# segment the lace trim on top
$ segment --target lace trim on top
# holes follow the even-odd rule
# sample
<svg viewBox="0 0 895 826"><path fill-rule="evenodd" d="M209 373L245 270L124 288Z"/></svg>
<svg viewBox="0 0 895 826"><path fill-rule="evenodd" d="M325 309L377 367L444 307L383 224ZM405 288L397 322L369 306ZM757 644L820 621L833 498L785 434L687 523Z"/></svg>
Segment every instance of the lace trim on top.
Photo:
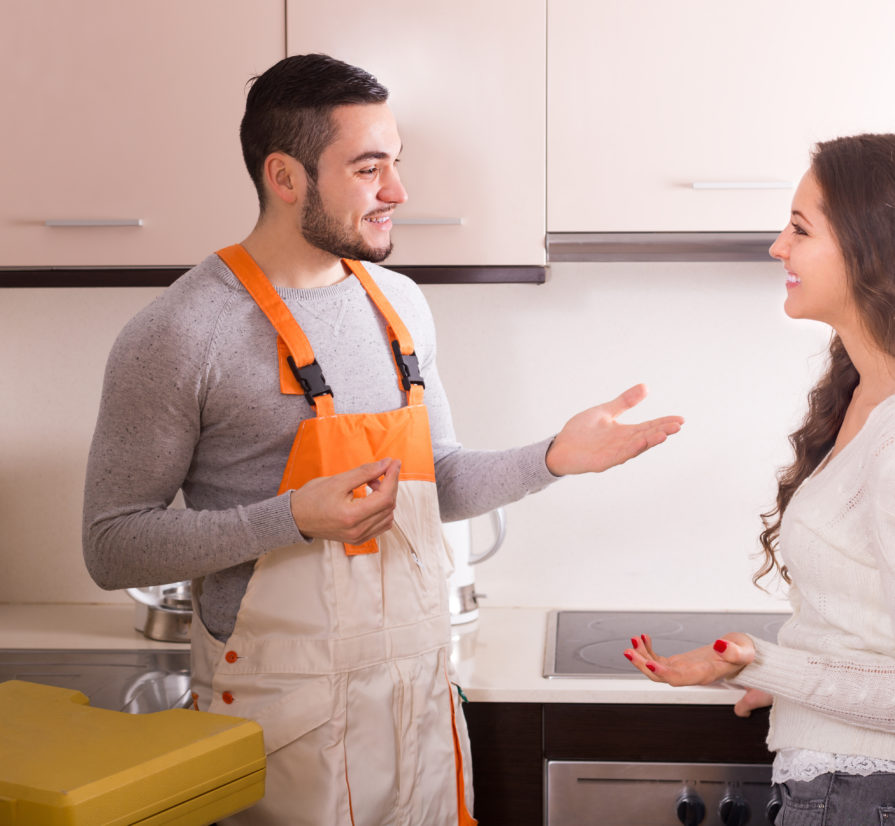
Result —
<svg viewBox="0 0 895 826"><path fill-rule="evenodd" d="M772 782L777 784L792 780L806 782L826 773L837 772L847 774L865 776L878 772L895 773L895 761L854 755L836 754L800 749L781 749L776 755L773 763Z"/></svg>

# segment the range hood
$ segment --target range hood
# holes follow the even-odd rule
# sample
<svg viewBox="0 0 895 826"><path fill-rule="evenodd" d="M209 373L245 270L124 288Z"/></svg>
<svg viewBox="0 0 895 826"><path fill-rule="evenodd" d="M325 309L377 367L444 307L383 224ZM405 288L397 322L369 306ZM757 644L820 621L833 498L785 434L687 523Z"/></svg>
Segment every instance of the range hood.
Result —
<svg viewBox="0 0 895 826"><path fill-rule="evenodd" d="M769 248L777 236L777 232L549 232L547 236L547 259L549 263L576 262L647 262L670 261L693 262L748 261L771 262Z"/></svg>

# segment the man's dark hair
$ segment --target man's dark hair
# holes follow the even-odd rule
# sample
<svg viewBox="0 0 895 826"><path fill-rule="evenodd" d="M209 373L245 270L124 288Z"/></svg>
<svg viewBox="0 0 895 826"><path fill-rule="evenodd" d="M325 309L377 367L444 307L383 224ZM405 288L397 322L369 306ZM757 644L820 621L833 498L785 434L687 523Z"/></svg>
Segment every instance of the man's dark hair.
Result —
<svg viewBox="0 0 895 826"><path fill-rule="evenodd" d="M333 109L341 105L381 103L388 99L388 90L366 71L323 54L310 54L286 57L260 75L252 78L240 131L243 157L258 194L260 206L264 211L263 163L272 152L284 152L299 161L312 181L317 181L317 164L321 153L336 136L331 114Z"/></svg>

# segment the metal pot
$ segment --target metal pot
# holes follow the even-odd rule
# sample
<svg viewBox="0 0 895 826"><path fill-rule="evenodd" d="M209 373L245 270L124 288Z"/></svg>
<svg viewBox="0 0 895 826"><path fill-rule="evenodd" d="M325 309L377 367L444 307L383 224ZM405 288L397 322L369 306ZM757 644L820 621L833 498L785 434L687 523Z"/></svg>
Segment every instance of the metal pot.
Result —
<svg viewBox="0 0 895 826"><path fill-rule="evenodd" d="M163 585L127 589L127 593L137 603L135 607L135 628L150 639L169 642L189 642L192 617L192 601L190 580Z"/></svg>

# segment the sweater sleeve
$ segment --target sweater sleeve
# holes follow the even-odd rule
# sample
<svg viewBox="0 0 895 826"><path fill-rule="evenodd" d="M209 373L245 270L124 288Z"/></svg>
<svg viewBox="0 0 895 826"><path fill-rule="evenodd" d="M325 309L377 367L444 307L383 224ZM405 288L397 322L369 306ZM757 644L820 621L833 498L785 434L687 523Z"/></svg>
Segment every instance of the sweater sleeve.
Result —
<svg viewBox="0 0 895 826"><path fill-rule="evenodd" d="M88 460L84 499L83 550L87 568L96 583L106 589L146 586L195 578L257 558L263 552L279 546L303 541L290 514L288 494L250 504L216 510L169 507L189 472L201 426L203 367L208 327L200 323L176 325L171 320L170 301L157 301L127 324L112 349L106 370L98 418Z"/></svg>
<svg viewBox="0 0 895 826"><path fill-rule="evenodd" d="M738 674L736 682L796 701L824 714L858 726L895 733L895 662L878 663L847 661L781 646L759 639L753 639L756 651L755 661Z"/></svg>

